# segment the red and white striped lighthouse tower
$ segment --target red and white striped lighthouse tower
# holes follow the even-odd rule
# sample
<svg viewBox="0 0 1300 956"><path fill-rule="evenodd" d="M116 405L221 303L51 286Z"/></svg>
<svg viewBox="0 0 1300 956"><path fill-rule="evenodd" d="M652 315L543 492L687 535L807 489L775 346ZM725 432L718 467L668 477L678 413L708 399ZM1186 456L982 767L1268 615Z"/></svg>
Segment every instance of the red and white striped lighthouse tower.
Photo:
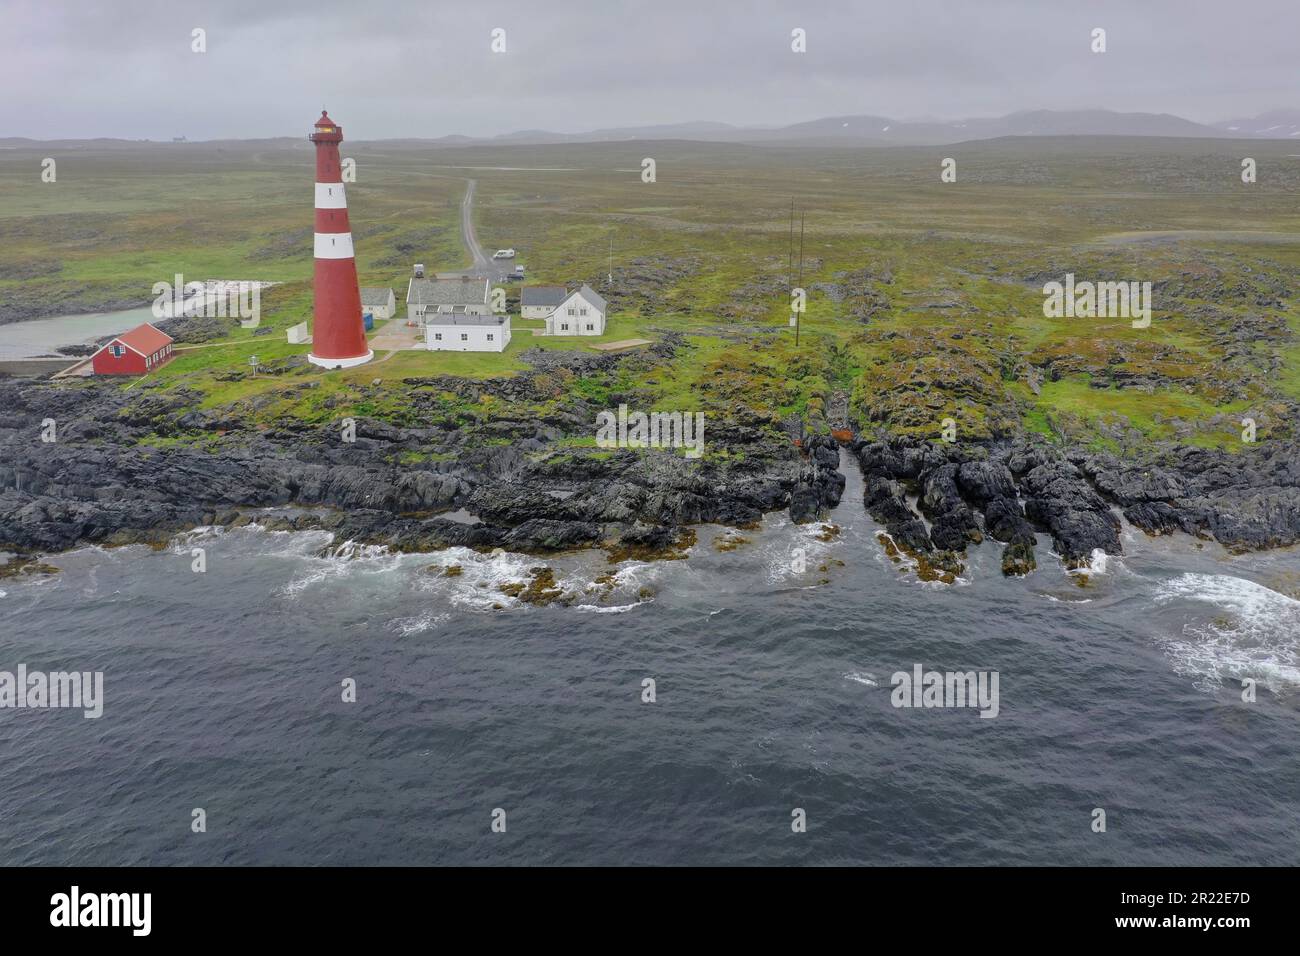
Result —
<svg viewBox="0 0 1300 956"><path fill-rule="evenodd" d="M327 368L344 368L362 364L374 358L365 336L352 236L350 229L338 147L343 138L341 129L323 110L309 138L316 146L314 304L313 346L308 361Z"/></svg>

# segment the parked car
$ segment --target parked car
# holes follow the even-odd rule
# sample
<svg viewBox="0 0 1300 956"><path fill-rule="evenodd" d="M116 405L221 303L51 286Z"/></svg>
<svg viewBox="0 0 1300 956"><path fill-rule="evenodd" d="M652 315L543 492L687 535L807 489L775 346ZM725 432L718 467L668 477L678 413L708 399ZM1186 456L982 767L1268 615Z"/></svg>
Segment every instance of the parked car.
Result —
<svg viewBox="0 0 1300 956"><path fill-rule="evenodd" d="M513 248L508 248L506 249L500 249L495 252L493 256L494 259L510 259L515 257L516 253Z"/></svg>

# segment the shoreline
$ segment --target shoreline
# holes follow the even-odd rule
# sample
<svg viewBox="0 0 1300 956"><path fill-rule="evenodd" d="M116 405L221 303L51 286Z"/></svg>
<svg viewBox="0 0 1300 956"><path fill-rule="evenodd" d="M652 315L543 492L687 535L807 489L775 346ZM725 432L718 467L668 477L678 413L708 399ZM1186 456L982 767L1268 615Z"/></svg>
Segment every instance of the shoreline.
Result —
<svg viewBox="0 0 1300 956"><path fill-rule="evenodd" d="M204 308L215 303L222 292L220 284L236 282L240 280L205 280L205 293L187 298L181 314L171 314L172 310L162 317L155 317L151 310L147 316L135 315L150 309L158 299L153 296L129 303L119 300L91 306L84 311L66 312L62 305L47 314L27 315L17 318L0 317L0 329L31 329L34 323L101 319L106 322L116 316L122 316L121 323L114 323L115 331L103 333L91 332L78 341L48 346L14 358L20 359L77 357L94 349L142 321L147 321L166 332L169 324L205 318L204 314L191 314L193 309L202 301ZM262 291L281 283L268 280L246 280L255 284Z"/></svg>
<svg viewBox="0 0 1300 956"><path fill-rule="evenodd" d="M535 349L523 353L529 368L506 378L411 377L390 391L357 383L317 400L321 376L289 363L280 391L307 409L258 417L256 403L202 409L199 393L183 387L126 391L101 382L69 384L0 378L0 404L13 411L0 430L0 548L25 554L56 553L81 544L165 544L174 534L203 525L237 526L267 508L292 509L276 526L284 530L328 530L347 540L422 553L457 545L541 555L595 546L615 554L671 556L684 550L698 525L712 523L743 529L780 510L798 524L822 520L847 492L882 527L897 558L915 562L921 577L951 584L963 575L967 548L990 538L1002 545L1002 573L1017 578L1035 570L1041 533L1069 569L1087 570L1097 554L1121 555L1123 520L1152 536L1181 531L1243 553L1300 543L1300 441L1270 439L1231 453L1187 445L1153 445L1126 458L1029 434L958 443L865 431L833 395L839 430L817 417L780 416L738 404L698 406L708 412L708 453L693 459L665 449L597 448L592 437L606 403L626 403L631 392L609 391L595 400L555 382L583 379L612 382L632 360L640 377L672 363L681 342L670 334L635 357Z"/></svg>

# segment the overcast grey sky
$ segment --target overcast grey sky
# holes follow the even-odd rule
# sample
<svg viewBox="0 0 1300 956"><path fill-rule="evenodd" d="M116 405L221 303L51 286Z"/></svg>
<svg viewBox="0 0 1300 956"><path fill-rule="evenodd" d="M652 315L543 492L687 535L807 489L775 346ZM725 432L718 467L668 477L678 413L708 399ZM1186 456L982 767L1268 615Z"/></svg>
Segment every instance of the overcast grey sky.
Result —
<svg viewBox="0 0 1300 956"><path fill-rule="evenodd" d="M841 114L870 113L898 119L983 117L1024 109L1102 108L1173 113L1204 122L1300 106L1300 0L890 0L807 0L531 0L522 3L487 0L208 0L0 0L0 137L220 138L301 135L325 104L352 139L404 136L487 135L527 128L571 132L603 127L705 120L772 126ZM1093 27L1107 29L1108 52L1098 55L1088 49ZM795 26L807 31L807 53L792 53L790 35ZM207 53L191 53L191 30L207 32ZM507 53L490 51L492 29L504 28Z"/></svg>

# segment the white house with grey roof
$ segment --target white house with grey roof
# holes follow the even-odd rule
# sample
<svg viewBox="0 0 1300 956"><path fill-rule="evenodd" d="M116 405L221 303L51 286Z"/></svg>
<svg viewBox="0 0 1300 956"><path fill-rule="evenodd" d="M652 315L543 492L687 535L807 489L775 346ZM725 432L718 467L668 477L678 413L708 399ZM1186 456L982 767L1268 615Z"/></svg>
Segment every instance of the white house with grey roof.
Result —
<svg viewBox="0 0 1300 956"><path fill-rule="evenodd" d="M476 279L468 277L448 279L431 279L415 277L409 280L406 302L408 307L408 319L425 323L427 314L491 315L492 311L489 305L489 284L487 279Z"/></svg>
<svg viewBox="0 0 1300 956"><path fill-rule="evenodd" d="M390 320L395 314L395 295L391 287L361 287L360 292L362 308L363 312L370 312L376 321Z"/></svg>
<svg viewBox="0 0 1300 956"><path fill-rule="evenodd" d="M524 287L521 291L521 317L525 319L547 319L554 311L568 296L568 291L564 286L554 285L535 285Z"/></svg>
<svg viewBox="0 0 1300 956"><path fill-rule="evenodd" d="M601 335L605 332L607 304L606 300L584 283L580 288L566 295L546 317L546 335L583 335L596 336Z"/></svg>
<svg viewBox="0 0 1300 956"><path fill-rule="evenodd" d="M428 312L422 320L425 324L426 345L429 350L474 351L503 352L511 339L510 315Z"/></svg>

